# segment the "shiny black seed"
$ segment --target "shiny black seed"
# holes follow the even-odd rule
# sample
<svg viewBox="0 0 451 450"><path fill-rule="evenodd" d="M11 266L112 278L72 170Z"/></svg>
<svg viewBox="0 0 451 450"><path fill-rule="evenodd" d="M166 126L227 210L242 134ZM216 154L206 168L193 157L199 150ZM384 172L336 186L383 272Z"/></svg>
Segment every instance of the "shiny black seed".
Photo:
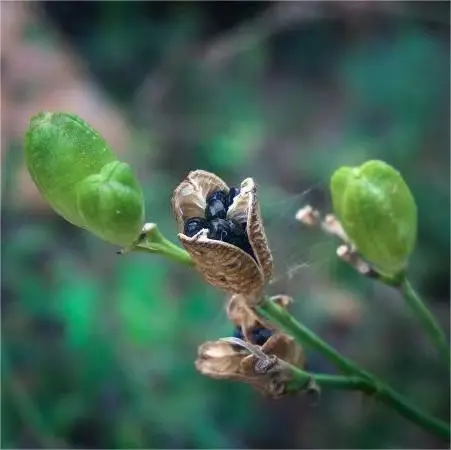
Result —
<svg viewBox="0 0 451 450"><path fill-rule="evenodd" d="M272 335L272 331L268 329L264 328L257 328L253 330L252 336L255 344L262 346Z"/></svg>
<svg viewBox="0 0 451 450"><path fill-rule="evenodd" d="M249 243L245 227L238 222L233 220L229 220L230 231L227 242L231 243L233 245L237 246L241 248Z"/></svg>
<svg viewBox="0 0 451 450"><path fill-rule="evenodd" d="M232 203L234 198L240 193L240 189L238 188L232 187L230 190L226 200L226 204L227 210L231 205Z"/></svg>
<svg viewBox="0 0 451 450"><path fill-rule="evenodd" d="M235 221L228 219L222 219L218 218L210 221L210 238L219 240L233 244L239 246L246 243L248 241L245 229L241 224Z"/></svg>
<svg viewBox="0 0 451 450"><path fill-rule="evenodd" d="M248 236L246 230L246 223L242 224L236 221L231 220L231 230L232 232L229 238L228 242L240 248L253 257L254 255L252 248L249 242Z"/></svg>
<svg viewBox="0 0 451 450"><path fill-rule="evenodd" d="M271 337L273 333L271 330L264 328L254 328L252 331L252 343L261 346L265 344L267 340ZM241 327L237 326L234 330L233 337L241 339L245 339Z"/></svg>
<svg viewBox="0 0 451 450"><path fill-rule="evenodd" d="M207 229L209 228L209 224L208 223L205 219L197 217L194 217L189 219L185 222L184 229L184 234L190 237L194 236L198 232L203 229Z"/></svg>
<svg viewBox="0 0 451 450"><path fill-rule="evenodd" d="M222 201L221 201L217 199L213 199L208 202L205 211L205 215L207 220L222 219L226 219L227 212L227 208Z"/></svg>
<svg viewBox="0 0 451 450"><path fill-rule="evenodd" d="M207 205L205 211L205 215L207 220L217 219L215 218L225 219L227 212L227 202L228 194L224 191L217 191L212 194L208 197L206 201Z"/></svg>
<svg viewBox="0 0 451 450"><path fill-rule="evenodd" d="M226 192L227 191L216 191L208 196L206 200L207 204L213 201L215 201L217 200L223 203L224 204L226 203L228 195Z"/></svg>
<svg viewBox="0 0 451 450"><path fill-rule="evenodd" d="M228 194L224 191L217 191L212 194L208 197L206 201L207 205L205 211L206 220L210 220L218 218L225 219L226 217L228 208L230 207L232 203L234 198L239 194L240 190L239 188L232 187Z"/></svg>
<svg viewBox="0 0 451 450"><path fill-rule="evenodd" d="M253 251L248 239L245 226L236 221L228 219L214 219L210 221L210 231L208 237L212 239L219 240L229 243L240 248L247 253L254 257Z"/></svg>
<svg viewBox="0 0 451 450"><path fill-rule="evenodd" d="M243 237L247 239L247 236L245 226L239 222L232 219L229 219L230 228L233 235L237 237Z"/></svg>
<svg viewBox="0 0 451 450"><path fill-rule="evenodd" d="M228 242L231 234L231 225L230 221L224 219L218 218L210 221L209 231L210 230L208 237L212 239L219 240L226 242Z"/></svg>
<svg viewBox="0 0 451 450"><path fill-rule="evenodd" d="M232 187L228 193L224 191L216 191L207 198L207 205L205 211L205 215L210 224L209 238L223 241L238 247L249 254L254 258L254 254L247 235L246 229L246 225L230 219L226 219L227 215L227 211L234 199L240 192L239 188Z"/></svg>
<svg viewBox="0 0 451 450"><path fill-rule="evenodd" d="M240 326L236 326L234 330L233 337L240 339L244 339L244 334L243 336L242 328Z"/></svg>

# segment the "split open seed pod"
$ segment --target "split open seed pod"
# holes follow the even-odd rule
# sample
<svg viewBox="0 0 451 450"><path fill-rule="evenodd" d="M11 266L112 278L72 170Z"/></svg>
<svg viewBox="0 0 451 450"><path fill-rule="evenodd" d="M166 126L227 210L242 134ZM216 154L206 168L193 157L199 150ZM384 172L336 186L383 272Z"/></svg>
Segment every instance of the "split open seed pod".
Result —
<svg viewBox="0 0 451 450"><path fill-rule="evenodd" d="M262 347L254 346L258 351L254 353L246 350L241 347L222 340L207 342L201 345L198 350L198 357L195 363L197 369L204 375L217 379L227 379L250 384L264 395L273 398L282 398L290 393L287 388L293 377L292 371L286 363L301 368L305 368L305 357L302 348L294 342L292 338L282 333L277 333L269 338ZM266 371L259 369L259 365L266 356L274 361L270 369Z"/></svg>
<svg viewBox="0 0 451 450"><path fill-rule="evenodd" d="M211 173L201 170L197 170L189 173L185 180L174 190L172 201L173 212L176 219L179 231L178 236L182 244L191 256L197 269L208 283L231 294L244 294L248 300L249 304L257 304L262 295L265 284L270 280L273 272L273 261L262 222L257 194L257 186L252 178L244 179L240 186L240 192L234 199L227 212L227 219L232 219L246 224L247 235L255 258L240 248L229 243L208 238L208 229L201 230L191 238L184 234L184 225L187 220L193 217L205 217L206 200L208 196L218 191L230 192L230 188L222 179Z"/></svg>

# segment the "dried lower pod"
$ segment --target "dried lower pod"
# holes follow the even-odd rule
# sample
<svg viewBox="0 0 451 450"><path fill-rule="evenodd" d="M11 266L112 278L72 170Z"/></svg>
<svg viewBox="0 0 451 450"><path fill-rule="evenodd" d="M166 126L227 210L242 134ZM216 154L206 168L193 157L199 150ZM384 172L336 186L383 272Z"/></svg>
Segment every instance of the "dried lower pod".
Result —
<svg viewBox="0 0 451 450"><path fill-rule="evenodd" d="M257 304L262 295L265 284L270 280L273 270L273 261L262 222L257 195L257 187L252 178L245 179L238 189L230 188L224 181L214 174L201 170L191 171L174 191L172 199L172 207L179 231L179 239L192 258L197 269L207 282L231 294L241 294L245 296L249 304ZM226 219L206 217L207 200L218 193L228 200L233 192L233 199L224 206L226 210ZM237 239L233 232L242 228L244 234ZM190 225L188 234L187 223ZM215 202L220 196L215 196ZM219 227L224 223L224 229ZM199 224L199 229L194 228Z"/></svg>
<svg viewBox="0 0 451 450"><path fill-rule="evenodd" d="M198 357L195 363L197 369L204 375L217 379L226 379L238 381L250 384L264 395L273 398L280 398L300 391L298 386L294 391L290 389L294 376L291 366L305 368L305 357L302 348L290 337L282 333L277 333L270 337L263 346L256 346L235 338L225 338L221 340L203 343L198 350Z"/></svg>
<svg viewBox="0 0 451 450"><path fill-rule="evenodd" d="M245 340L252 343L255 343L256 331L264 329L269 330L271 333L277 330L274 326L264 320L262 317L258 316L253 308L249 306L246 296L239 294L234 294L229 300L226 307L226 312L228 317L239 330ZM280 296L271 297L270 300L276 302L280 307L287 308L292 302L292 298L284 295L278 295Z"/></svg>

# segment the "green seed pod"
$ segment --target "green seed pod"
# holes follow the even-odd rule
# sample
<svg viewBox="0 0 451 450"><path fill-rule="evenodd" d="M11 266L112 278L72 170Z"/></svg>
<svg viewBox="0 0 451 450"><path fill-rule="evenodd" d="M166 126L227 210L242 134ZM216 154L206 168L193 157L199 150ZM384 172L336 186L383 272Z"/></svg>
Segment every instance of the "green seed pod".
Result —
<svg viewBox="0 0 451 450"><path fill-rule="evenodd" d="M392 276L398 274L405 268L407 260L415 245L417 229L417 208L412 194L400 174L393 168L384 162L375 160L367 162L358 168L341 167L333 175L331 179L331 190L334 209L345 231L362 256L366 259L382 274Z"/></svg>
<svg viewBox="0 0 451 450"><path fill-rule="evenodd" d="M144 221L144 201L142 189L129 165L119 161L99 133L79 117L65 113L42 112L31 119L25 138L25 151L27 168L36 186L55 211L69 222L90 231L97 236L109 242L122 246L130 245L140 234Z"/></svg>

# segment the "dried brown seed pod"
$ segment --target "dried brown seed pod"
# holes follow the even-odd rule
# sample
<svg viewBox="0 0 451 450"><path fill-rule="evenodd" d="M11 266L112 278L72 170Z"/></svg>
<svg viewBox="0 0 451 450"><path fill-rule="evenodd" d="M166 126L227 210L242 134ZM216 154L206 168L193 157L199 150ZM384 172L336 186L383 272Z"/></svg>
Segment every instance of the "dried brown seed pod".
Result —
<svg viewBox="0 0 451 450"><path fill-rule="evenodd" d="M197 269L208 283L225 291L230 294L242 294L246 296L249 304L257 304L261 298L265 284L271 279L273 271L273 261L262 222L257 194L257 188L252 178L245 179L240 186L240 192L234 199L227 212L227 219L235 220L246 225L247 236L255 258L240 248L230 243L208 238L208 230L202 230L191 237L184 234L184 225L187 220L194 217L205 217L206 200L208 196L217 191L223 191L227 193L231 190L222 179L211 173L201 170L191 171L174 191L172 199L172 206L179 230L179 238L182 244L190 254Z"/></svg>
<svg viewBox="0 0 451 450"><path fill-rule="evenodd" d="M258 351L251 353L240 347L222 340L203 343L198 350L198 357L195 363L197 369L204 375L217 379L228 379L248 383L265 395L274 398L279 398L288 394L286 386L292 379L292 374L285 362L304 369L305 363L305 357L301 347L290 337L281 332L270 337L262 347L254 346Z"/></svg>
<svg viewBox="0 0 451 450"><path fill-rule="evenodd" d="M226 307L226 312L228 317L235 326L241 327L243 335L247 341L252 342L251 333L252 335L252 330L262 327L274 331L278 329L272 325L272 324L266 321L261 317L257 315L254 309L250 306L246 296L239 294L234 294L229 300ZM283 308L287 308L292 302L292 298L284 295L270 297L270 301L274 301Z"/></svg>

